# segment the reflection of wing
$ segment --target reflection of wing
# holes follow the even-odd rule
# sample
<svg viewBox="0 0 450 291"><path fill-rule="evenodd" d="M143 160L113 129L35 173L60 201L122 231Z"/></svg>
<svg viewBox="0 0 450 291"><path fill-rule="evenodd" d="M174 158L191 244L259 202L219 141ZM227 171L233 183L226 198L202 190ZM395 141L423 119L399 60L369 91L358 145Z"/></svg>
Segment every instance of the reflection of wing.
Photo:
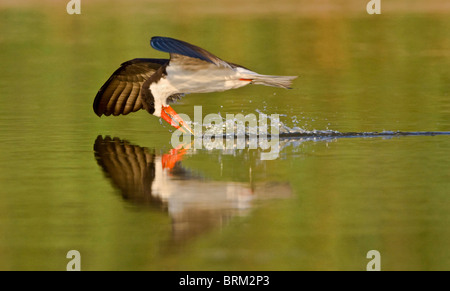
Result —
<svg viewBox="0 0 450 291"><path fill-rule="evenodd" d="M173 234L174 240L182 241L196 236L209 230L214 227L221 226L234 216L245 214L251 208L253 199L263 199L284 198L291 197L290 185L277 183L256 183L252 189L249 183L245 183L226 181L213 181L204 179L200 176L192 173L181 166L181 160L186 150L172 150L165 154L159 155L151 152L145 148L114 138L98 136L94 144L95 156L98 163L117 188L121 191L124 198L136 203L154 205L167 211L172 220Z"/></svg>
<svg viewBox="0 0 450 291"><path fill-rule="evenodd" d="M112 75L100 89L95 98L93 106L95 112L99 117L103 114L107 116L112 114L117 115L121 114L125 115L131 112L135 112L143 107L142 98L142 90L141 90L143 83L159 69L162 65L166 64L169 60L163 59L133 59L122 64Z"/></svg>
<svg viewBox="0 0 450 291"><path fill-rule="evenodd" d="M155 202L155 197L151 195L152 190L152 186L155 176L155 165L154 161L155 157L155 153L150 153L148 149L130 145L127 141L122 141L117 138L112 139L108 137L103 138L98 136L94 145L95 156L99 165L101 166L106 175L110 177L112 181L121 191L124 198L140 202Z"/></svg>

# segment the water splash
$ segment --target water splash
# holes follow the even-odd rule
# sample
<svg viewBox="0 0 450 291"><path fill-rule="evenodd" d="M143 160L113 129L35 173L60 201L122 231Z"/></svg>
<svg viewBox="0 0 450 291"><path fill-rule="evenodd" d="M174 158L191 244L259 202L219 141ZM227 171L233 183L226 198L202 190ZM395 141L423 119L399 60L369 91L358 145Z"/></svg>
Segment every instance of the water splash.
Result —
<svg viewBox="0 0 450 291"><path fill-rule="evenodd" d="M450 131L424 131L408 132L384 130L379 132L341 132L329 129L321 130L314 129L310 130L300 127L300 123L304 122L303 126L307 126L304 117L292 116L289 117L285 114L279 114L280 117L291 118L290 123L294 126L289 126L284 122L279 119L274 120L271 115L264 113L266 106L261 110L257 109L255 110L259 115L259 120L263 119L267 119L267 127L260 124L250 125L247 122L244 127L238 124L243 120L235 117L230 119L222 116L220 112L217 115L218 119L213 122L201 124L203 135L210 136L237 137L264 134L270 135L267 129L274 125L279 128L278 138L283 139L307 139L322 140L336 138L367 137L384 137L407 136L423 136L450 135ZM197 122L188 121L187 123L192 127L199 126Z"/></svg>

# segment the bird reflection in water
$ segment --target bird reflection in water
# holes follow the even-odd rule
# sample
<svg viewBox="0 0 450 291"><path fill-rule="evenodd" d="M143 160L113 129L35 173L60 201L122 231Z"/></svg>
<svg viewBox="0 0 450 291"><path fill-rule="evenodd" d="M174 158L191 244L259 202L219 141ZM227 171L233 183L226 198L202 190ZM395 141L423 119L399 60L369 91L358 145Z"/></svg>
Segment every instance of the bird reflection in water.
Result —
<svg viewBox="0 0 450 291"><path fill-rule="evenodd" d="M250 183L223 181L211 181L183 167L181 162L187 153L194 154L188 149L173 149L163 155L154 150L131 144L127 141L114 138L98 136L94 145L95 157L105 174L120 191L125 200L141 205L146 205L160 209L168 213L172 221L173 237L174 241L183 241L217 227L221 227L234 216L245 215L251 207L254 200L278 198L286 198L291 196L290 186L286 183Z"/></svg>

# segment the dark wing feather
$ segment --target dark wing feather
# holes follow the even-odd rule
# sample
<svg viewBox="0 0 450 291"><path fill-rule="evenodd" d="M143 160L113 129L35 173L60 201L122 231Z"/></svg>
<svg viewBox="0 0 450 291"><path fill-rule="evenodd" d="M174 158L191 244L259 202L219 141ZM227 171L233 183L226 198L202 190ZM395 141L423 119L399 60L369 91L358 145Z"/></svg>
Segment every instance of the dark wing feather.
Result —
<svg viewBox="0 0 450 291"><path fill-rule="evenodd" d="M165 52L170 53L172 58L172 54L179 55L199 59L207 62L212 63L218 66L230 68L235 66L221 59L207 51L201 48L183 41L177 40L172 38L164 37L156 37L152 37L150 43L153 48Z"/></svg>
<svg viewBox="0 0 450 291"><path fill-rule="evenodd" d="M98 92L95 98L93 106L95 112L98 116L105 115L117 115L121 114L125 115L131 112L135 112L143 107L142 98L142 84L162 66L168 63L169 60L165 59L134 59L123 63L116 71L115 71Z"/></svg>
<svg viewBox="0 0 450 291"><path fill-rule="evenodd" d="M152 195L152 187L155 177L155 153L145 148L133 145L126 141L119 140L118 138L114 138L98 136L95 142L94 147L95 156L98 163L102 168L107 177L109 177L115 186L120 189L124 198L135 202L162 203L157 198Z"/></svg>

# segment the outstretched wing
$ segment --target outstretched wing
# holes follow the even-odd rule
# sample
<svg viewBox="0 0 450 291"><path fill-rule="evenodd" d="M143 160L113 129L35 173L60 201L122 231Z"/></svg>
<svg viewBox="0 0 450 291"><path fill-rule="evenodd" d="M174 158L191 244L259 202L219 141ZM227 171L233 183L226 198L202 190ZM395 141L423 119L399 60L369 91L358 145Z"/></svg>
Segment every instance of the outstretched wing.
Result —
<svg viewBox="0 0 450 291"><path fill-rule="evenodd" d="M95 98L93 105L93 109L98 116L105 115L117 115L121 114L125 115L131 112L135 112L143 107L142 98L142 84L151 76L163 65L167 64L169 60L165 59L144 59L135 59L125 62L117 69L100 89Z"/></svg>
<svg viewBox="0 0 450 291"><path fill-rule="evenodd" d="M178 60L181 56L197 59L211 63L221 67L231 68L237 66L221 59L207 51L201 48L183 41L177 40L172 38L164 37L160 37L152 37L150 43L153 48L165 52L170 53L171 57L171 60L176 59Z"/></svg>

